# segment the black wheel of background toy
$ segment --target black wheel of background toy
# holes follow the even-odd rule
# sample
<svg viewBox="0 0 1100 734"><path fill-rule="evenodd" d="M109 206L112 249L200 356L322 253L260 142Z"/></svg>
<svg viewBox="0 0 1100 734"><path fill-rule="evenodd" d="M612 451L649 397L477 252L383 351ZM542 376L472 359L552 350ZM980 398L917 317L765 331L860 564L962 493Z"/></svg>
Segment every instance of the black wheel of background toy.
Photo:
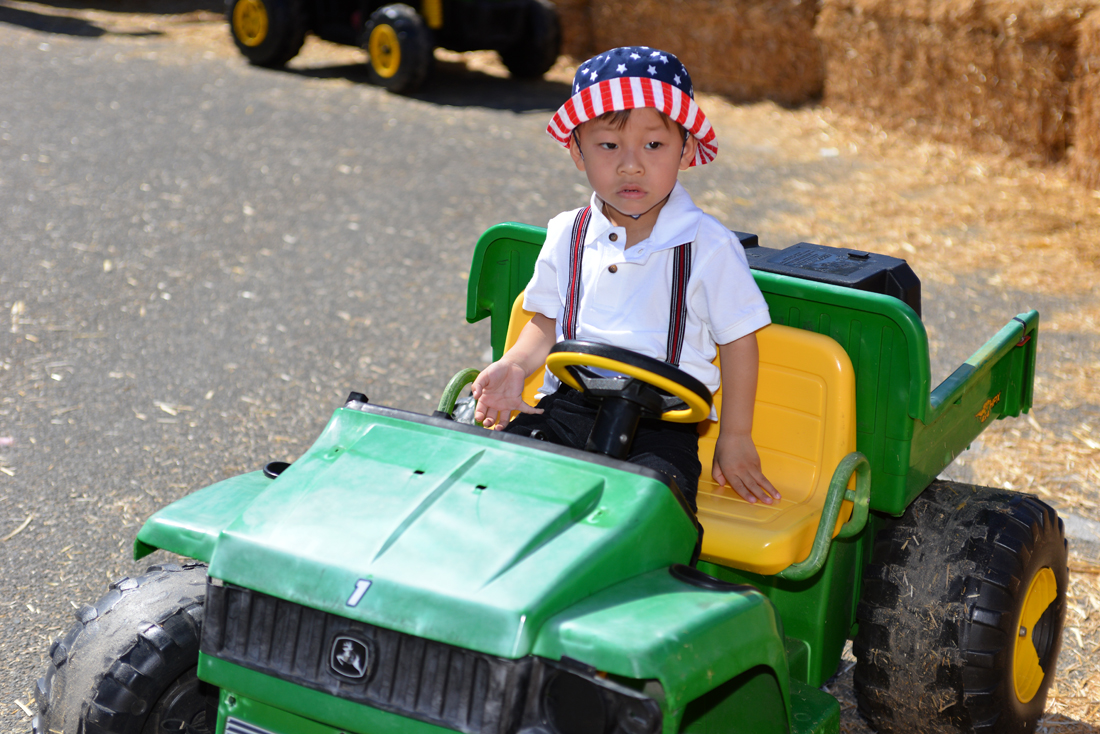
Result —
<svg viewBox="0 0 1100 734"><path fill-rule="evenodd" d="M514 77L527 79L540 77L552 67L560 54L561 40L560 20L553 4L547 0L529 0L527 8L527 19L522 38L507 48L500 50L502 61Z"/></svg>
<svg viewBox="0 0 1100 734"><path fill-rule="evenodd" d="M410 6L403 4L385 5L372 13L364 31L362 44L368 55L368 77L370 82L396 93L412 92L419 88L427 78L434 60L432 34L421 16Z"/></svg>
<svg viewBox="0 0 1100 734"><path fill-rule="evenodd" d="M949 482L936 482L911 504L904 516L880 532L875 542L872 562L866 569L857 617L855 687L860 711L877 731L902 733L985 732L1034 732L1054 678L1066 608L1067 554L1063 525L1053 509L1033 496Z"/></svg>
<svg viewBox="0 0 1100 734"><path fill-rule="evenodd" d="M38 710L32 725L34 734L164 734L171 732L214 734L216 722L217 690L196 678L206 579L206 565L196 564L151 566L143 576L116 581L98 602L77 610L77 623L51 646L49 667L35 688Z"/></svg>
<svg viewBox="0 0 1100 734"><path fill-rule="evenodd" d="M305 35L305 23L300 0L227 0L227 17L234 42L243 55L254 65L277 68L283 66L298 53L303 44Z"/></svg>

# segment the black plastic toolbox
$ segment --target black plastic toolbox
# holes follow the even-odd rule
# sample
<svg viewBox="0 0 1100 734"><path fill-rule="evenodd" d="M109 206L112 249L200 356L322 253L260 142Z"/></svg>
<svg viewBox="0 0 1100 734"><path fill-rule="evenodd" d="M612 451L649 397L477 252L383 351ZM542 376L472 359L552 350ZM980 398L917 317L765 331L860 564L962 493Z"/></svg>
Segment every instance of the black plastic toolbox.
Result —
<svg viewBox="0 0 1100 734"><path fill-rule="evenodd" d="M735 232L744 247L751 268L768 272L893 296L906 303L920 316L921 312L921 288L919 279L905 260L875 253L801 242L785 249L773 249L759 246L757 236L746 233Z"/></svg>

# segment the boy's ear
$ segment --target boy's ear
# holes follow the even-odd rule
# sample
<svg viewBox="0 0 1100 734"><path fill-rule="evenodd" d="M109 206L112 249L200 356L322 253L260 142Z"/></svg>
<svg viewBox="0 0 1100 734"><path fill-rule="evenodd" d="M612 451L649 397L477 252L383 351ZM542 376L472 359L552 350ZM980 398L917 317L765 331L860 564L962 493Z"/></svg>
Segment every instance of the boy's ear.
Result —
<svg viewBox="0 0 1100 734"><path fill-rule="evenodd" d="M585 168L583 154L580 150L580 145L579 136L573 135L570 140L569 152L576 166L579 171L585 171Z"/></svg>
<svg viewBox="0 0 1100 734"><path fill-rule="evenodd" d="M686 139L679 167L679 170L687 170L690 166L696 155L698 143L698 139L689 134Z"/></svg>

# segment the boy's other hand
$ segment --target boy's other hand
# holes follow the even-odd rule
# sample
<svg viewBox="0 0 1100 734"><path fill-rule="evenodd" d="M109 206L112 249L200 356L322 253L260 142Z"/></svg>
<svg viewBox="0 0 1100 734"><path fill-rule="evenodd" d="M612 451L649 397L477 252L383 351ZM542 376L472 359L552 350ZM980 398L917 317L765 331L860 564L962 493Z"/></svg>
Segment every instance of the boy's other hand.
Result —
<svg viewBox="0 0 1100 734"><path fill-rule="evenodd" d="M522 393L526 376L522 367L515 363L500 360L492 364L480 373L472 384L472 394L477 400L475 411L475 420L481 423L483 427L501 431L510 423L512 410L530 414L543 413L541 409L534 408L522 400Z"/></svg>
<svg viewBox="0 0 1100 734"><path fill-rule="evenodd" d="M778 491L763 474L758 453L750 435L720 433L716 443L712 475L719 486L729 484L739 496L751 504L761 501L769 505L781 498Z"/></svg>

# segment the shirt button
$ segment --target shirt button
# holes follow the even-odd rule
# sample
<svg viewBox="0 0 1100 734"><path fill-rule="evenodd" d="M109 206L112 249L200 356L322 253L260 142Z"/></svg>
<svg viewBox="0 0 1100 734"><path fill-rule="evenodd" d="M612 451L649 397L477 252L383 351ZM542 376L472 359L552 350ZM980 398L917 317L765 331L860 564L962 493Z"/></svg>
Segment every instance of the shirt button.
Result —
<svg viewBox="0 0 1100 734"><path fill-rule="evenodd" d="M608 270L612 273L616 273L617 271L617 265L613 264L609 266Z"/></svg>
<svg viewBox="0 0 1100 734"><path fill-rule="evenodd" d="M612 242L617 241L618 237L619 236L615 233L610 233L609 238Z"/></svg>

